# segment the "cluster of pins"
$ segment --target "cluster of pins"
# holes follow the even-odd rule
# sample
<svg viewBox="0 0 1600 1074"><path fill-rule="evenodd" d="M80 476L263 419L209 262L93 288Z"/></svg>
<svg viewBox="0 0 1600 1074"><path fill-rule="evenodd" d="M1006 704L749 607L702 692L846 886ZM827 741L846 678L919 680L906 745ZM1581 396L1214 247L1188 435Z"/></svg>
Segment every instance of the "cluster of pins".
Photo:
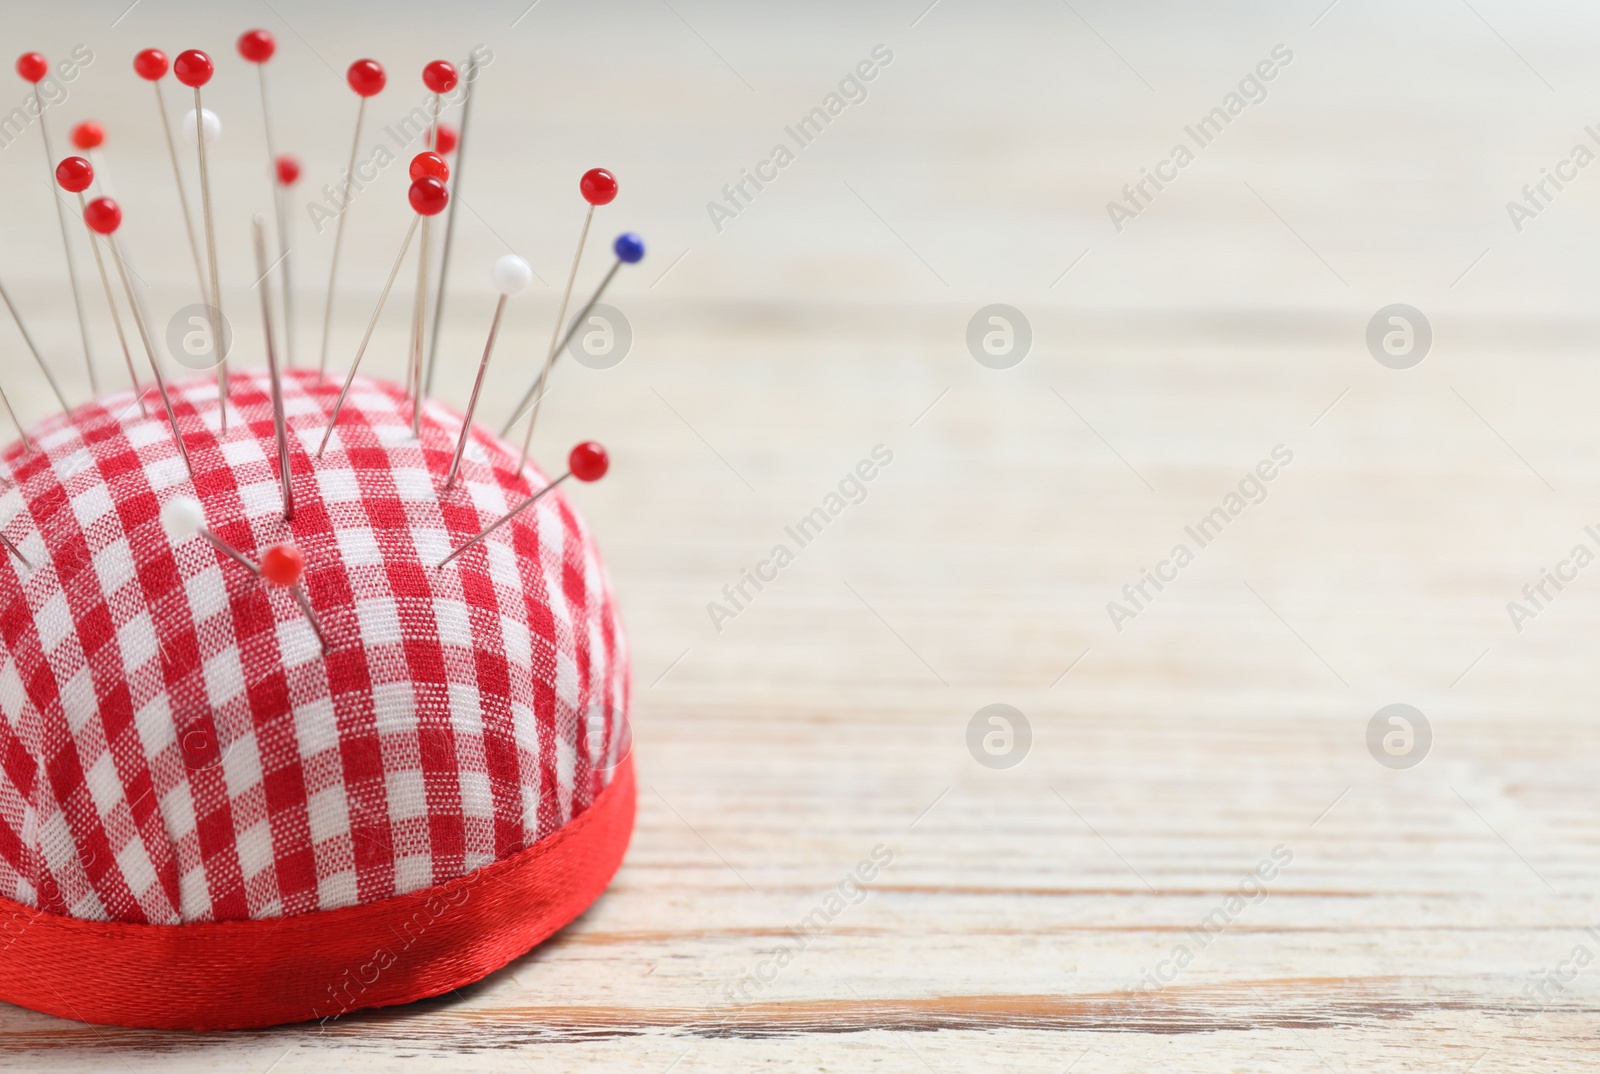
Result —
<svg viewBox="0 0 1600 1074"><path fill-rule="evenodd" d="M316 455L325 453L369 342L413 240L421 233L405 382L416 437L435 373L460 173L470 120L475 61L468 63L460 135L440 122L443 97L463 82L454 64L438 59L423 67L423 84L432 95L427 147L410 161L410 224L338 395ZM202 89L215 76L215 64L205 52L191 48L171 59L153 47L137 53L133 65L137 76L152 84L202 304L207 310L218 388L221 432L227 435L229 379L207 146L221 137L220 119L203 105ZM111 195L104 164L105 129L93 120L80 123L71 134L80 155L55 158L40 86L51 70L45 56L31 51L17 60L17 73L33 86L42 140L54 183L76 200L140 414L149 413L107 264L114 269L176 445L192 480L193 468L139 296L130 282L127 258L117 236L124 214ZM269 277L278 269L283 297L283 359L294 365L294 324L286 190L300 178L300 163L276 149L266 70L277 46L266 30L249 30L238 39L238 53L257 68L278 254L269 262L265 217L259 214L253 220L254 251L260 291L284 520L293 521L294 496ZM597 167L582 174L578 190L587 206L550 340L539 369L501 433L504 438L526 417L518 470L524 469L553 366L624 265L641 261L646 248L637 234L623 233L613 242L614 261L564 334L563 330L596 209L613 201L619 189L613 174ZM199 536L269 585L287 589L309 621L325 653L328 641L302 584L305 558L291 543L271 546L256 563L208 529L199 500L180 495L163 508L161 522L174 541ZM327 285L317 373L325 379L343 233L368 101L386 88L387 75L379 62L363 58L350 65L345 80L360 99ZM496 261L489 276L498 297L443 493L455 486L508 299L526 289L534 276L528 262L513 253ZM569 452L567 470L451 552L435 566L441 569L570 478L592 483L605 475L610 463L601 444L582 442ZM201 227L197 229L162 86L168 72L194 96L181 128L197 154ZM91 390L101 392L63 196L55 204ZM0 296L64 411L70 408L65 395L1 283ZM429 337L430 244L433 218L448 208ZM0 386L0 399L20 433L25 451L36 450ZM25 566L30 566L11 541L0 534L0 545ZM459 147L454 186L446 156Z"/></svg>

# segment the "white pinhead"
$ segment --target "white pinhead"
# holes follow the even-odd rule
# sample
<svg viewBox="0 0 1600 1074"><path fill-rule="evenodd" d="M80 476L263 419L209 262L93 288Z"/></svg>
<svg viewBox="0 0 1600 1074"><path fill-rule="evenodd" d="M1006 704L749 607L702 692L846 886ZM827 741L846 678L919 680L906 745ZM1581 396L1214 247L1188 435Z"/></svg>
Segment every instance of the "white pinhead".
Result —
<svg viewBox="0 0 1600 1074"><path fill-rule="evenodd" d="M533 273L530 265L526 260L516 254L506 254L497 260L492 269L491 278L492 284L497 291L505 295L515 295L526 289L532 281Z"/></svg>
<svg viewBox="0 0 1600 1074"><path fill-rule="evenodd" d="M210 144L216 141L220 134L221 127L219 118L209 109L201 109L206 144ZM186 113L182 123L185 138L192 144L196 144L197 123L195 110L191 109Z"/></svg>
<svg viewBox="0 0 1600 1074"><path fill-rule="evenodd" d="M178 496L167 502L161 510L160 521L169 538L175 541L186 539L195 535L204 527L206 521L201 503L196 498L185 496Z"/></svg>

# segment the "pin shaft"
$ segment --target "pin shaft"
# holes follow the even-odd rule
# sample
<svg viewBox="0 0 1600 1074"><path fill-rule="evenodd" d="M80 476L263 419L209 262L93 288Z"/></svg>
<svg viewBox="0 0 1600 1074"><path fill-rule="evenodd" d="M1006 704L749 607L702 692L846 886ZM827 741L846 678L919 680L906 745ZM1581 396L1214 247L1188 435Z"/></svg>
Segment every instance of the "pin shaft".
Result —
<svg viewBox="0 0 1600 1074"><path fill-rule="evenodd" d="M327 361L333 304L344 226L349 207L354 171L368 98L362 97L360 101L342 200L335 227L335 234L324 313L324 321L319 366L319 378L326 378Z"/></svg>
<svg viewBox="0 0 1600 1074"><path fill-rule="evenodd" d="M427 298L428 273L430 249L429 245L431 217L422 217L417 286L414 304L411 343L411 361L409 369L409 385L413 399L412 436L419 436L424 395L423 386L423 337Z"/></svg>
<svg viewBox="0 0 1600 1074"><path fill-rule="evenodd" d="M138 380L119 311L117 307L99 246L95 241L93 229L87 229L91 247L119 341L130 377L131 384L139 406L141 419L149 416L143 397L139 390ZM86 213L86 199L81 191L78 195L81 213Z"/></svg>
<svg viewBox="0 0 1600 1074"><path fill-rule="evenodd" d="M577 247L558 312L553 327L550 346L540 376L540 383L546 381L557 352L557 341L561 333L575 280L577 274L596 206L591 202L586 212ZM541 391L534 401L533 408L530 412L518 469L525 463L530 448L533 431L544 393Z"/></svg>
<svg viewBox="0 0 1600 1074"><path fill-rule="evenodd" d="M221 433L226 434L228 423L227 403L229 391L226 347L223 333L219 273L217 261L214 224L207 162L204 114L199 86L194 86L197 147L210 285L210 300L208 310L214 356L218 359L216 367L219 399Z"/></svg>
<svg viewBox="0 0 1600 1074"><path fill-rule="evenodd" d="M202 527L196 532L219 551L231 558L249 570L259 578L261 573L259 566L238 550L219 537L208 528Z"/></svg>
<svg viewBox="0 0 1600 1074"><path fill-rule="evenodd" d="M570 471L548 484L536 493L530 496L509 512L498 519L449 555L437 565L436 569L440 569L464 552L485 539L494 531L529 507L572 475Z"/></svg>
<svg viewBox="0 0 1600 1074"><path fill-rule="evenodd" d="M326 448L377 322L398 274L421 217L415 216L403 242L397 257L379 298L378 302L332 412L325 434L317 452L317 458L321 458Z"/></svg>
<svg viewBox="0 0 1600 1074"><path fill-rule="evenodd" d="M430 236L432 216L423 218L420 253L418 265L418 282L414 305L411 344L411 387L413 398L412 436L419 437L423 405L426 393L424 371L424 338L426 319L430 262ZM432 108L432 124L429 143L430 149L436 146L442 95L434 94Z"/></svg>
<svg viewBox="0 0 1600 1074"><path fill-rule="evenodd" d="M37 446L30 438L25 428L19 420L7 394L0 386L0 403L3 403L5 409L13 424L17 429L22 443L26 451L30 453L37 450Z"/></svg>
<svg viewBox="0 0 1600 1074"><path fill-rule="evenodd" d="M0 294L25 342L51 387L64 410L70 409L54 376L41 354L35 342L24 324L16 307L2 284L0 284Z"/></svg>
<svg viewBox="0 0 1600 1074"><path fill-rule="evenodd" d="M116 238L114 234L106 237L111 250L113 263L116 267L128 299L137 328L155 378L158 391L161 397L178 450L192 481L194 476L192 465L161 369L152 346L145 321L136 302L132 286L129 280Z"/></svg>
<svg viewBox="0 0 1600 1074"><path fill-rule="evenodd" d="M447 492L452 487L458 472L470 434L472 421L508 299L507 294L501 294L497 303L485 348L475 380L464 419L458 444L444 488Z"/></svg>
<svg viewBox="0 0 1600 1074"><path fill-rule="evenodd" d="M565 351L581 326L597 304L623 263L620 259L614 263L592 296L572 320L566 334L560 339L546 368L524 396L517 409L501 431L501 435L505 436L520 418L545 395L545 382L550 368L554 363L555 358ZM525 445L523 458L525 462L527 446ZM529 437L531 443L531 421Z"/></svg>
<svg viewBox="0 0 1600 1074"><path fill-rule="evenodd" d="M0 533L0 542L8 552L21 562L25 568L32 570L32 565L13 542L2 533Z"/></svg>
<svg viewBox="0 0 1600 1074"><path fill-rule="evenodd" d="M266 359L269 373L271 403L273 412L283 504L283 517L285 521L293 521L294 502L290 456L280 370L274 339L270 271L267 261L265 229L265 221L258 213L253 220L253 240L265 337Z"/></svg>
<svg viewBox="0 0 1600 1074"><path fill-rule="evenodd" d="M55 201L73 298L84 349L84 355L92 393L99 395L97 376L91 354L91 346L86 314L77 277L75 259L71 246L66 214L58 194ZM50 139L46 111L38 84L35 83L35 96L42 139L46 155L52 193L55 193L54 171L56 163Z"/></svg>
<svg viewBox="0 0 1600 1074"><path fill-rule="evenodd" d="M244 567L259 579L267 581L260 566L218 536L208 528L202 527L196 532L204 539L219 551ZM291 595L312 627L323 653L327 652L329 647L320 623L300 582L296 581L288 586Z"/></svg>
<svg viewBox="0 0 1600 1074"><path fill-rule="evenodd" d="M288 188L280 184L274 188L274 199L279 231L279 258L283 280L282 298L283 302L285 364L291 368L296 367L294 296L294 288L292 283L290 221L287 209L289 194Z"/></svg>
<svg viewBox="0 0 1600 1074"><path fill-rule="evenodd" d="M451 171L450 189L451 199L447 209L442 243L440 273L435 301L424 386L425 393L431 396L437 364L437 356L449 269L453 247L454 225L459 198L473 96L473 87L478 71L476 60L469 58L463 76L465 87L460 130L455 153L455 164Z"/></svg>
<svg viewBox="0 0 1600 1074"><path fill-rule="evenodd" d="M294 367L293 301L288 239L282 188L277 175L277 154L269 106L265 75L266 63L257 63L257 67L265 138L267 147L269 182L272 193L279 258L283 280L284 337L283 346L286 365Z"/></svg>
<svg viewBox="0 0 1600 1074"><path fill-rule="evenodd" d="M103 195L114 199L117 197L114 186L110 180L109 168L104 151L96 149L89 149L81 151L90 160L94 173L94 181Z"/></svg>
<svg viewBox="0 0 1600 1074"><path fill-rule="evenodd" d="M571 321L567 331L556 346L555 355L559 356L568 346L580 328L599 301L624 262L617 260L612 266L594 294Z"/></svg>
<svg viewBox="0 0 1600 1074"><path fill-rule="evenodd" d="M329 648L327 639L308 597L300 583L296 582L290 587L290 591L311 626L319 642L322 651L325 655Z"/></svg>
<svg viewBox="0 0 1600 1074"><path fill-rule="evenodd" d="M182 211L187 236L197 275L197 280L203 301L207 292L206 278L184 182L160 81L153 81L158 109L174 174L175 183Z"/></svg>

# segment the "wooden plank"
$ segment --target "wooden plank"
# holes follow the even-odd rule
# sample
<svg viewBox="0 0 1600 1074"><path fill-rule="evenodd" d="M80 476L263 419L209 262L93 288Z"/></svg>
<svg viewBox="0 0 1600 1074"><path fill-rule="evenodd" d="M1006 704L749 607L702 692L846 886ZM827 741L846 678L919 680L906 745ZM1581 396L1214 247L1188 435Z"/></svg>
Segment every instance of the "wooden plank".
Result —
<svg viewBox="0 0 1600 1074"><path fill-rule="evenodd" d="M619 880L590 912L544 947L460 994L324 1025L206 1036L90 1027L0 1007L0 1070L257 1071L779 1070L1543 1071L1594 1066L1600 1027L1600 788L1590 666L1600 634L1600 591L1585 573L1518 632L1505 607L1598 524L1590 461L1600 455L1583 186L1509 245L1502 200L1582 130L1476 20L1337 11L1149 16L1048 5L945 5L925 13L737 14L640 8L634 48L596 56L611 16L540 6L538 34L509 34L499 13L461 12L463 38L492 40L440 385L462 403L492 302L479 271L513 244L556 284L577 224L570 183L600 148L619 157L624 194L604 225L646 230L652 258L612 296L634 322L635 353L609 372L561 368L540 437L547 452L592 435L612 448L614 473L578 497L613 570L634 647L639 826ZM878 39L898 56L871 94L723 233L708 227L703 202ZM1279 39L1292 42L1297 61L1254 110L1123 233L1111 231L1103 203ZM706 610L880 443L895 455L853 503L719 631ZM131 244L163 312L189 301L181 245L162 247L160 146L118 144L118 180L161 224L130 212ZM353 346L401 228L400 188L389 175L354 212L339 354ZM416 23L285 12L328 57L416 54ZM1366 320L1398 293L1433 316L1437 351L1414 370L1384 369L1366 352ZM2 260L74 393L73 321L46 260ZM1026 309L1035 351L1009 371L978 366L963 339L974 310L996 300ZM509 312L488 395L510 399L548 338L555 288ZM1426 713L1434 743L1416 768L1384 768L1366 745L1372 714L1399 701ZM995 702L1025 713L1033 745L1017 767L989 770L967 751L968 721ZM1576 88L1593 25L1505 28L1562 89ZM1294 459L1205 546L1186 533L1281 444ZM105 61L78 90L117 129L153 130L147 104L111 94ZM1195 558L1118 627L1106 609L1182 542ZM253 153L216 154L227 220L244 221L261 168ZM314 177L343 164L348 132L336 122L298 131ZM369 368L397 376L406 332L400 319L379 328ZM255 89L218 80L215 106L248 132ZM154 39L183 39L197 14L142 10ZM43 201L18 226L22 250L57 241ZM36 149L0 155L8 185L38 184ZM307 229L299 279L318 280L329 243ZM894 860L860 888L840 885L879 846ZM283 116L317 114L312 90L288 86ZM21 382L15 395L34 418L49 410L42 384ZM525 101L558 101L571 113L529 121ZM800 944L830 893L845 904ZM19 36L59 16L17 15ZM760 88L751 96L708 45Z"/></svg>

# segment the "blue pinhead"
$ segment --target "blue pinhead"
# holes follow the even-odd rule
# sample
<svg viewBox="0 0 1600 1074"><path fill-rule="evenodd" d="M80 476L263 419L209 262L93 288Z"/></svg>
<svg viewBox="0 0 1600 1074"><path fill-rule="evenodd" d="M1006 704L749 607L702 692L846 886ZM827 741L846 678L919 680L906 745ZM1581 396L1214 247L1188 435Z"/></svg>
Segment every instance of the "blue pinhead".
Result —
<svg viewBox="0 0 1600 1074"><path fill-rule="evenodd" d="M617 237L614 244L614 251L619 260L628 263L637 263L644 257L645 251L644 241L636 234L631 232L625 232Z"/></svg>

